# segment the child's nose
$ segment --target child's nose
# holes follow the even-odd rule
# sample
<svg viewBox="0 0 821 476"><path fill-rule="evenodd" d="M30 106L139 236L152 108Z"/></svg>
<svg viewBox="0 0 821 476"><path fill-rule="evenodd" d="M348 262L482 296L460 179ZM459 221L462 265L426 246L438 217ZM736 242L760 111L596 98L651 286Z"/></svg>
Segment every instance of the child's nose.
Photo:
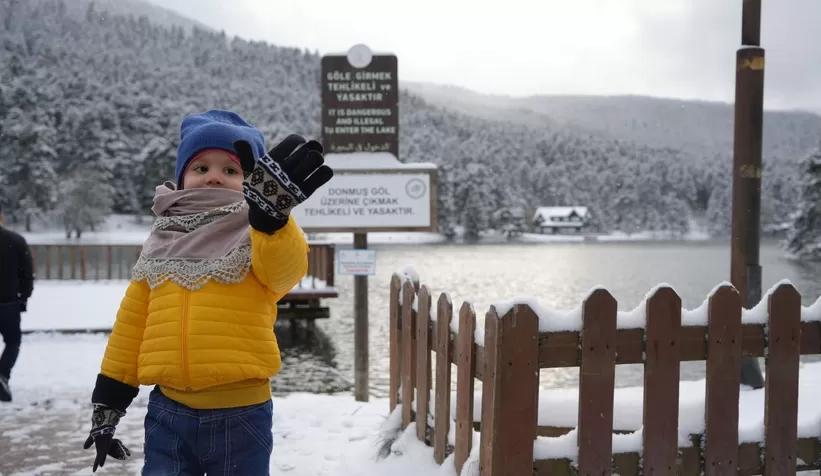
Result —
<svg viewBox="0 0 821 476"><path fill-rule="evenodd" d="M211 185L221 185L224 183L220 174L216 172L209 172L206 178L206 184Z"/></svg>

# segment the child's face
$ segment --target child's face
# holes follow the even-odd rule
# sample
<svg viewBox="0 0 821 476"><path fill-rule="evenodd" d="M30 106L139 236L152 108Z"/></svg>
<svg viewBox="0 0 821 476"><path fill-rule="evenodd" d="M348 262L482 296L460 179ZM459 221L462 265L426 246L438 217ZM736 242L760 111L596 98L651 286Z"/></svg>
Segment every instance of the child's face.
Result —
<svg viewBox="0 0 821 476"><path fill-rule="evenodd" d="M227 153L215 150L205 152L190 163L183 177L183 185L185 189L202 188L226 188L242 192L243 174L241 168Z"/></svg>

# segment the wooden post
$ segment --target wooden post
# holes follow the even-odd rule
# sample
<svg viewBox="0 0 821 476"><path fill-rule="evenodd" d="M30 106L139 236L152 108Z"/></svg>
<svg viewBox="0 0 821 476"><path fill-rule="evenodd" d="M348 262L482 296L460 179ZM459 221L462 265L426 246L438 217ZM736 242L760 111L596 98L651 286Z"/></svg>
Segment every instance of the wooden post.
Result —
<svg viewBox="0 0 821 476"><path fill-rule="evenodd" d="M328 269L326 278L326 282L329 287L333 287L335 284L335 256L336 250L334 245L328 245L325 247L328 263Z"/></svg>
<svg viewBox="0 0 821 476"><path fill-rule="evenodd" d="M80 248L80 270L81 280L85 281L87 278L87 251L85 245Z"/></svg>
<svg viewBox="0 0 821 476"><path fill-rule="evenodd" d="M45 244L44 248L46 253L45 274L45 279L51 279L52 260L51 257L51 246Z"/></svg>
<svg viewBox="0 0 821 476"><path fill-rule="evenodd" d="M744 0L742 12L742 47L736 51L736 86L734 111L734 131L732 197L731 282L739 292L747 308L752 308L761 300L762 272L759 259L762 168L764 62L764 49L760 47L761 0ZM764 382L757 360L750 358L742 360L741 383L756 388L763 388Z"/></svg>
<svg viewBox="0 0 821 476"><path fill-rule="evenodd" d="M106 278L108 280L113 280L113 250L111 245L106 246L106 247L106 267L107 265Z"/></svg>
<svg viewBox="0 0 821 476"><path fill-rule="evenodd" d="M368 295L368 275L355 275L354 280L354 336L355 358L354 367L355 397L356 401L367 402L369 398L369 350ZM354 233L354 249L367 249L367 233Z"/></svg>

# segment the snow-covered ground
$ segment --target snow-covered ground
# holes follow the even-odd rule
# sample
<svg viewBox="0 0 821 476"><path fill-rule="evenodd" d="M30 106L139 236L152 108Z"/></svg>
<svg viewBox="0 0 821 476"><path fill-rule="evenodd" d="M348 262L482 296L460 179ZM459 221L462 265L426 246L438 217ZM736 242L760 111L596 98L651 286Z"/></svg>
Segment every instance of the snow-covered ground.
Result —
<svg viewBox="0 0 821 476"><path fill-rule="evenodd" d="M22 351L11 381L16 401L0 406L0 476L87 474L94 457L81 447L88 431L90 415L89 399L107 340L107 334L82 334L66 335L36 332L24 336ZM274 426L275 448L271 466L272 474L362 476L396 473L402 476L455 475L449 459L441 468L433 462L432 450L416 440L413 427L400 433L387 460L375 458L388 432L397 432L396 419L388 413L388 400L378 398L366 403L355 402L350 394L330 395L295 393L274 399ZM109 328L126 285L122 282L63 282L42 282L36 290L23 321L25 330L72 328ZM641 388L620 388L615 390L615 429L634 433L614 436L614 449L620 452L640 450L643 405ZM818 437L821 424L821 362L802 364L800 380L798 434L802 437ZM143 388L117 433L135 454L127 463L109 462L100 474L137 475L141 466L142 425L149 388ZM577 423L578 388L544 390L539 397L539 425L571 428ZM681 444L689 444L686 434L703 432L705 381L681 382L679 426ZM763 440L764 390L742 389L740 405L739 442ZM540 438L534 443L537 457L575 457L575 441L574 433L558 438ZM478 474L478 455L475 450L467 462L465 475ZM475 418L480 417L481 393L476 393ZM745 314L745 320L758 321L758 313L751 311ZM697 310L692 311L691 321L701 323ZM816 306L804 307L805 314L815 310ZM629 322L631 313L621 316Z"/></svg>
<svg viewBox="0 0 821 476"><path fill-rule="evenodd" d="M22 331L75 330L110 330L113 326L118 308L128 286L128 281L102 281L42 280L37 282L28 304L27 312L22 315Z"/></svg>
<svg viewBox="0 0 821 476"><path fill-rule="evenodd" d="M12 380L16 401L0 407L0 476L20 476L58 474L87 474L93 458L90 452L81 449L88 430L90 414L88 401L106 342L106 335L64 335L32 334L24 337L23 349ZM275 413L274 422L275 448L271 466L272 474L366 476L395 472L401 476L455 475L449 460L440 468L433 461L432 450L416 441L413 426L399 436L388 459L376 460L380 444L396 422L388 413L388 402L382 398L359 404L349 395L293 394L282 398L274 398ZM636 431L632 434L614 436L614 447L618 452L639 450L641 440L642 388L622 388L615 391L615 429ZM137 475L141 466L142 423L149 389L144 387L120 427L117 435L134 451L134 458L124 463L110 461L100 474ZM799 437L817 436L821 421L821 402L816 398L821 390L821 362L802 366L799 399ZM570 427L576 425L578 389L571 388L546 390L540 397L539 425ZM681 443L687 444L686 433L704 431L704 381L681 383L680 422ZM741 395L740 441L760 441L763 437L764 391L744 389ZM575 441L572 433L558 438L539 438L534 445L538 457L574 457ZM466 474L476 474L478 454L474 453L468 461ZM478 419L482 395L476 394L476 415Z"/></svg>
<svg viewBox="0 0 821 476"><path fill-rule="evenodd" d="M25 336L20 357L12 378L15 402L0 406L0 476L21 476L53 474L89 474L93 457L90 451L81 450L90 425L90 407L88 403L107 339L105 335L52 335L37 334ZM294 394L287 397L274 399L274 425L275 447L271 466L272 474L313 475L349 475L368 476L382 473L382 468L374 468L376 451L380 442L380 429L387 416L388 404L387 400L375 400L365 403L356 402L351 395ZM144 387L118 429L118 435L135 455L124 464L110 460L98 474L138 475L142 462L143 421L149 389Z"/></svg>
<svg viewBox="0 0 821 476"><path fill-rule="evenodd" d="M97 281L69 280L41 280L36 283L32 297L28 303L27 312L23 314L22 327L24 332L30 331L75 330L110 330L113 326L118 308L128 286L128 280ZM306 288L324 288L324 282L305 277L302 286ZM291 292L300 292L299 287Z"/></svg>

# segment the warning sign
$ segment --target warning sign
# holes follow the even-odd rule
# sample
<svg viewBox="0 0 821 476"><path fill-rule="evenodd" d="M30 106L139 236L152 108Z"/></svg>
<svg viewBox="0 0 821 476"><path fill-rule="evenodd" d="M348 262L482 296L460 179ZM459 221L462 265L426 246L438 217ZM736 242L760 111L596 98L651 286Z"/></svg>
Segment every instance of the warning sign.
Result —
<svg viewBox="0 0 821 476"><path fill-rule="evenodd" d="M398 111L399 96L397 72L398 63L396 55L377 55L360 58L354 58L349 55L327 55L322 58L322 142L327 153L376 152L388 152L399 158L398 141L399 124Z"/></svg>
<svg viewBox="0 0 821 476"><path fill-rule="evenodd" d="M339 249L337 256L337 272L341 275L351 275L366 276L375 275L376 271L376 251L371 249Z"/></svg>
<svg viewBox="0 0 821 476"><path fill-rule="evenodd" d="M432 183L430 173L421 172L411 173L374 173L362 174L346 172L336 175L331 183L321 188L307 200L291 212L295 219L304 229L318 230L325 229L341 230L346 229L369 229L375 231L389 229L430 228L432 224L432 201L431 193Z"/></svg>

